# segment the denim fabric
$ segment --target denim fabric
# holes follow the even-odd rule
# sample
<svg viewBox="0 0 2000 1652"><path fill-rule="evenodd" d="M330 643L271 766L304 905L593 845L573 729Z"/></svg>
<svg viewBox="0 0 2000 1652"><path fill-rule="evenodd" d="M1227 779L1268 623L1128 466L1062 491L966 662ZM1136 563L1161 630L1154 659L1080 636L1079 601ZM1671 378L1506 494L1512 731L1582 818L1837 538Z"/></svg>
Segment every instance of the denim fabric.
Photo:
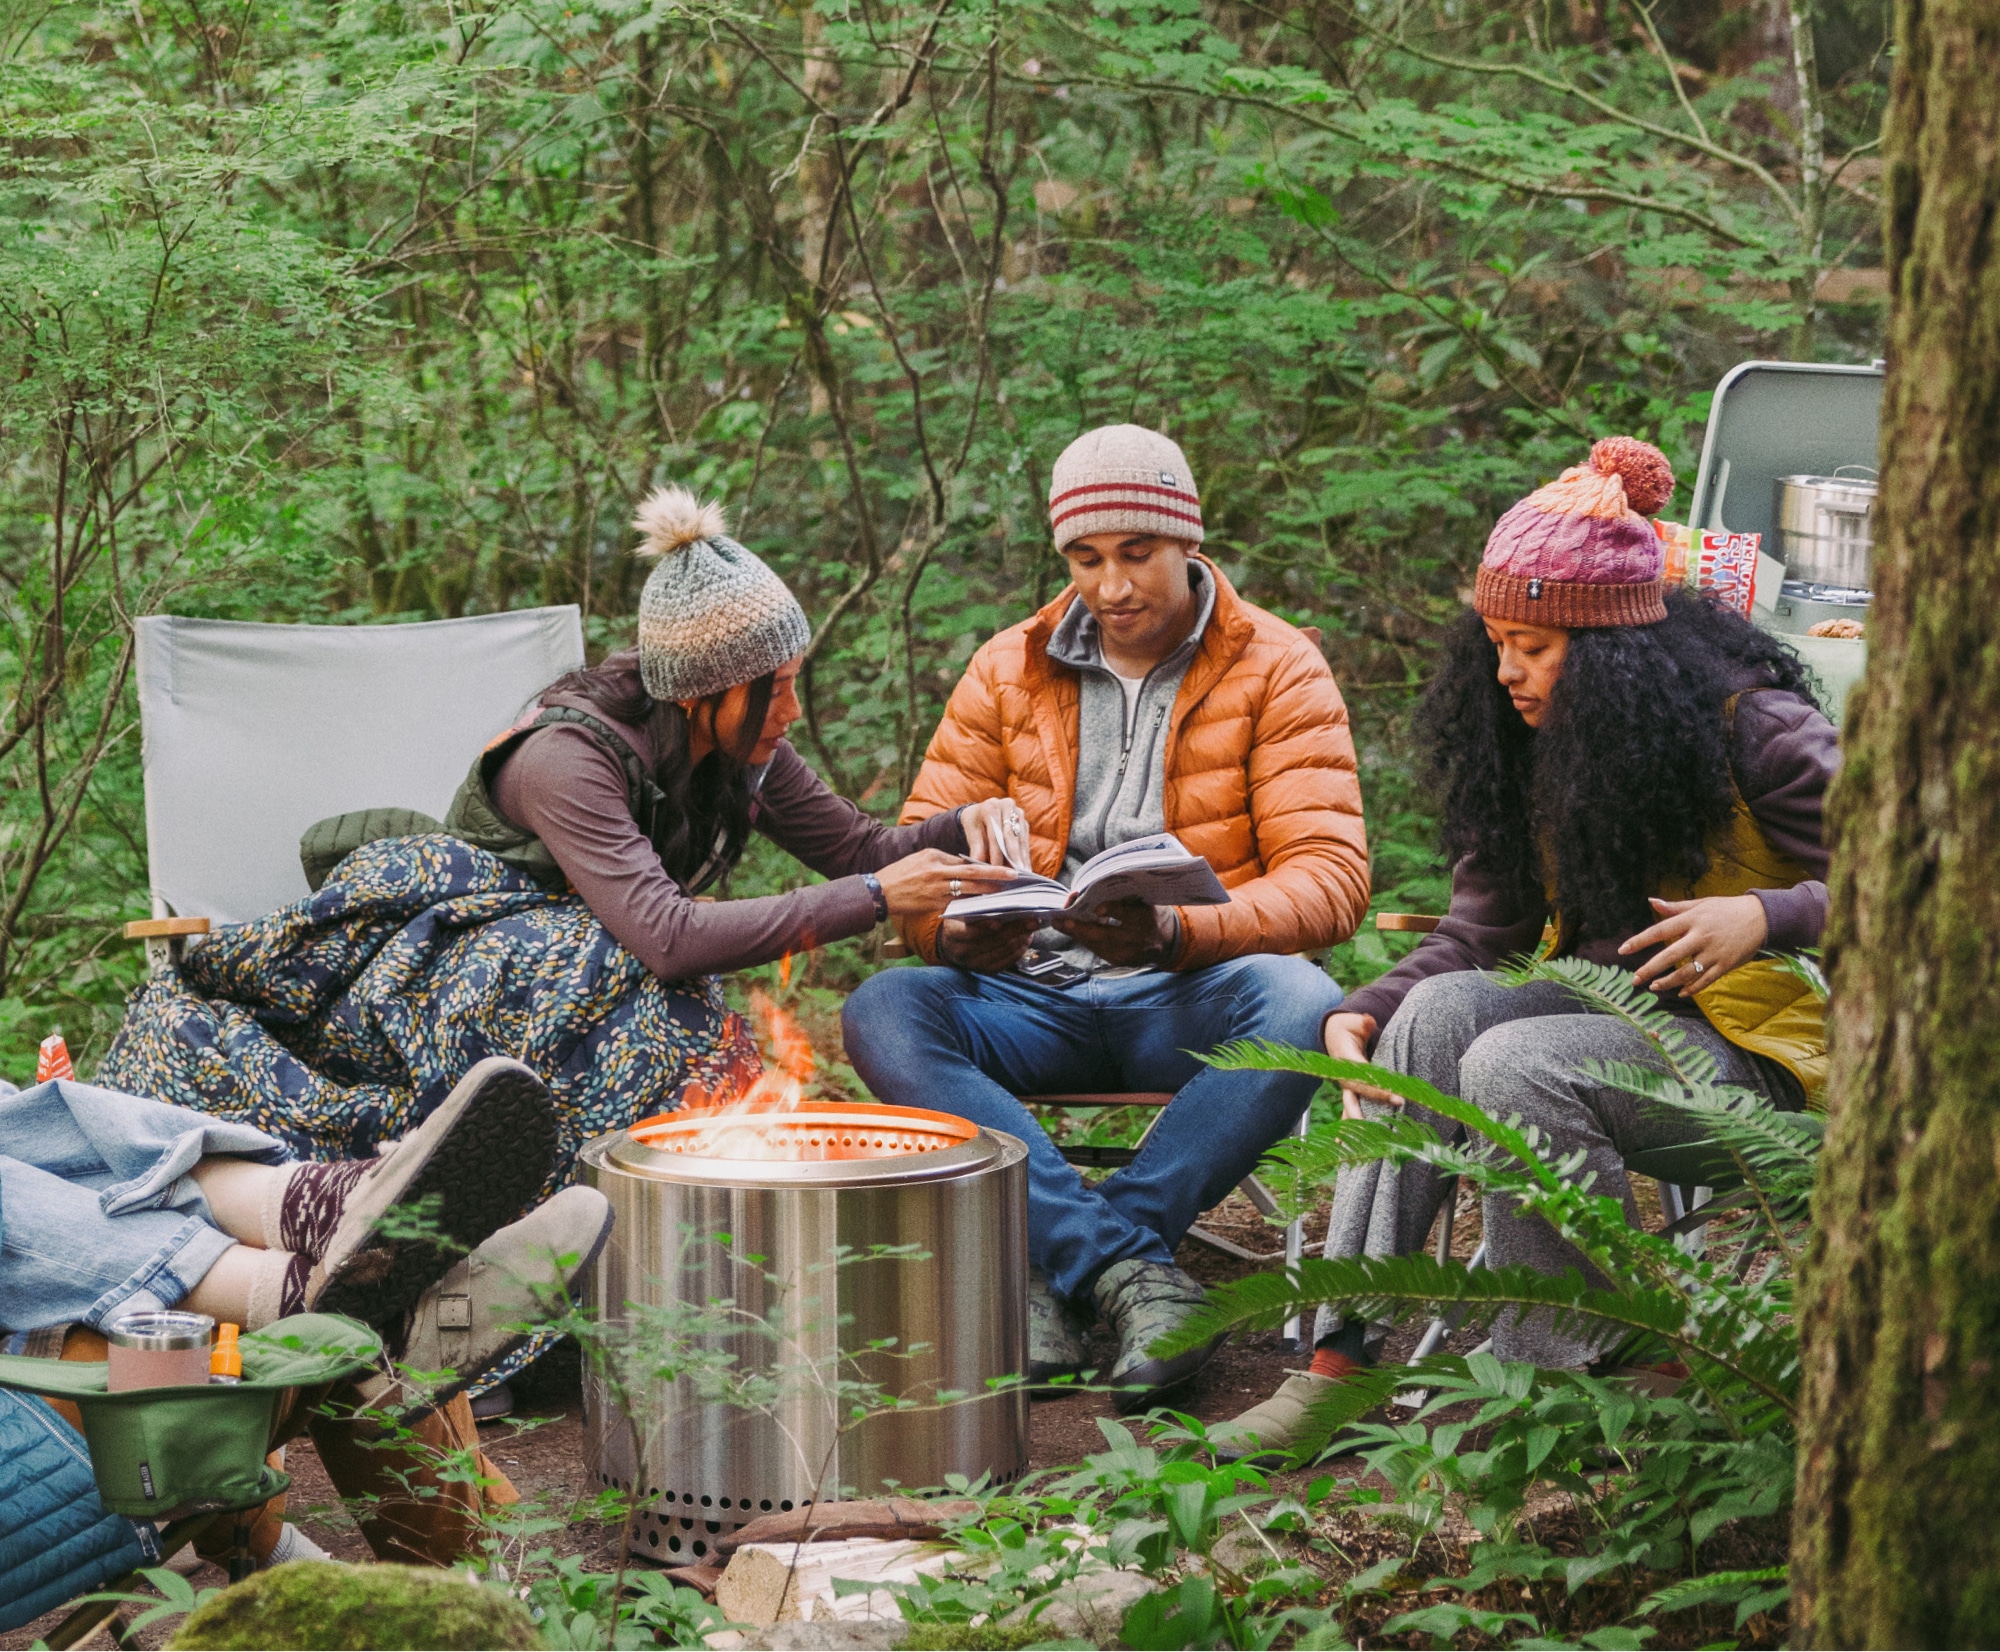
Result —
<svg viewBox="0 0 2000 1652"><path fill-rule="evenodd" d="M1095 976L1060 989L1017 974L979 974L941 967L882 970L851 995L842 1017L846 1051L858 1074L883 1102L942 1110L1018 1137L1029 1147L1030 1258L1059 1296L1079 1296L1113 1263L1132 1257L1167 1263L1189 1225L1248 1174L1264 1151L1290 1129L1313 1095L1317 1081L1298 1074L1215 1071L1198 1058L1230 1040L1256 1037L1318 1050L1325 1020L1341 1003L1341 990L1321 969L1299 958L1257 954L1190 972ZM1131 1164L1094 1187L1087 1185L1017 1098L1022 1095L1128 1090L1176 1091Z"/></svg>
<svg viewBox="0 0 2000 1652"><path fill-rule="evenodd" d="M282 1143L258 1130L178 1107L65 1080L54 1080L0 1098L0 1327L13 1331L76 1320L98 1327L125 1311L171 1307L186 1295L235 1241L212 1225L206 1201L189 1172L201 1157L219 1153L279 1164L293 1157Z"/></svg>

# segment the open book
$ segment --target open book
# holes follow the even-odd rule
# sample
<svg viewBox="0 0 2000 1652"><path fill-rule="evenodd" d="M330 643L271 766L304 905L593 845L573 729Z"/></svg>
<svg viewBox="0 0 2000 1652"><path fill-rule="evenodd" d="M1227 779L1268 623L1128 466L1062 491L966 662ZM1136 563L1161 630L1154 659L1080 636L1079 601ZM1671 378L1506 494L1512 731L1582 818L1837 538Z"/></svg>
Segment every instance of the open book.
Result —
<svg viewBox="0 0 2000 1652"><path fill-rule="evenodd" d="M1072 888L1033 873L1024 873L991 891L954 900L945 908L944 917L959 919L992 919L1049 916L1065 912L1087 915L1106 904L1131 898L1156 906L1225 904L1230 898L1206 860L1189 852L1172 834L1160 834L1120 844L1097 855L1080 867Z"/></svg>

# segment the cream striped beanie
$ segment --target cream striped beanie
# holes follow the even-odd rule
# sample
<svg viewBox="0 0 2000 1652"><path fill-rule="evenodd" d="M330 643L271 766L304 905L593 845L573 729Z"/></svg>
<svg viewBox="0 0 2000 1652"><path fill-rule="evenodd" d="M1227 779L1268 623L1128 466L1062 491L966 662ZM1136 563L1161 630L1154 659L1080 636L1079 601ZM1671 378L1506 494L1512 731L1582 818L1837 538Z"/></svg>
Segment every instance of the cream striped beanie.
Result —
<svg viewBox="0 0 2000 1652"><path fill-rule="evenodd" d="M659 702L703 699L772 673L804 650L811 636L805 612L780 578L754 554L727 536L722 508L676 486L657 489L638 510L633 525L644 538L635 554L659 559L643 588L639 603L638 645L641 676L648 695Z"/></svg>
<svg viewBox="0 0 2000 1652"><path fill-rule="evenodd" d="M1204 537L1198 493L1183 451L1167 436L1135 424L1118 424L1091 430L1071 443L1053 465L1049 506L1056 547L1060 551L1082 536L1103 532L1144 533L1200 543Z"/></svg>

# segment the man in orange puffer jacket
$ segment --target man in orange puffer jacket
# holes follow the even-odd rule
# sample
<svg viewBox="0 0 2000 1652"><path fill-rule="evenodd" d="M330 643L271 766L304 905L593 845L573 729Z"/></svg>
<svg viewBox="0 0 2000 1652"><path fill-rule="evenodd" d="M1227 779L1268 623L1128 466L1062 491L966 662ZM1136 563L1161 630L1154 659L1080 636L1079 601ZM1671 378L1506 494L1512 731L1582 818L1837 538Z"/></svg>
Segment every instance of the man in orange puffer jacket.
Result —
<svg viewBox="0 0 2000 1652"><path fill-rule="evenodd" d="M1046 608L983 645L952 697L901 819L906 823L994 797L1012 800L1013 849L1036 871L1068 882L1094 853L1165 830L1207 859L1231 896L1227 905L1159 909L1131 901L1103 908L1103 921L911 922L905 937L933 968L881 971L851 996L842 1019L849 1059L876 1095L892 1103L942 1108L1029 1144L1030 1374L1038 1381L1082 1367L1084 1331L1102 1314L1120 1341L1111 1376L1133 1410L1201 1368L1217 1345L1158 1360L1148 1350L1202 1301L1201 1288L1173 1264L1174 1248L1199 1213L1220 1200L1295 1123L1317 1085L1299 1074L1215 1072L1198 1055L1248 1036L1317 1050L1342 993L1321 968L1296 955L1346 940L1368 907L1369 877L1355 756L1342 700L1319 650L1294 627L1242 600L1205 556L1199 498L1180 447L1154 431L1121 424L1089 432L1066 449L1051 473L1051 523L1074 582ZM1024 1094L1137 1090L1175 1092L1132 1164L1088 1187L1017 1098Z"/></svg>

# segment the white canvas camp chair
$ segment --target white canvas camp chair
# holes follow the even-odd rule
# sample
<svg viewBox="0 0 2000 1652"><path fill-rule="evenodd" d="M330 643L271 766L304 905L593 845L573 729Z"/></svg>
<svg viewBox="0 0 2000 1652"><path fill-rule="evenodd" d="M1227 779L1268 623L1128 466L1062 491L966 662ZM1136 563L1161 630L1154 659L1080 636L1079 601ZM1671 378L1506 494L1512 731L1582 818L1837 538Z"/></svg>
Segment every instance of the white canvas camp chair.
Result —
<svg viewBox="0 0 2000 1652"><path fill-rule="evenodd" d="M152 615L135 621L152 919L126 925L126 936L144 940L155 969L174 958L188 937L267 914L308 894L297 846L306 827L333 814L376 807L412 808L441 818L478 752L549 682L584 663L580 611L560 606L433 622L349 627L244 623Z"/></svg>

